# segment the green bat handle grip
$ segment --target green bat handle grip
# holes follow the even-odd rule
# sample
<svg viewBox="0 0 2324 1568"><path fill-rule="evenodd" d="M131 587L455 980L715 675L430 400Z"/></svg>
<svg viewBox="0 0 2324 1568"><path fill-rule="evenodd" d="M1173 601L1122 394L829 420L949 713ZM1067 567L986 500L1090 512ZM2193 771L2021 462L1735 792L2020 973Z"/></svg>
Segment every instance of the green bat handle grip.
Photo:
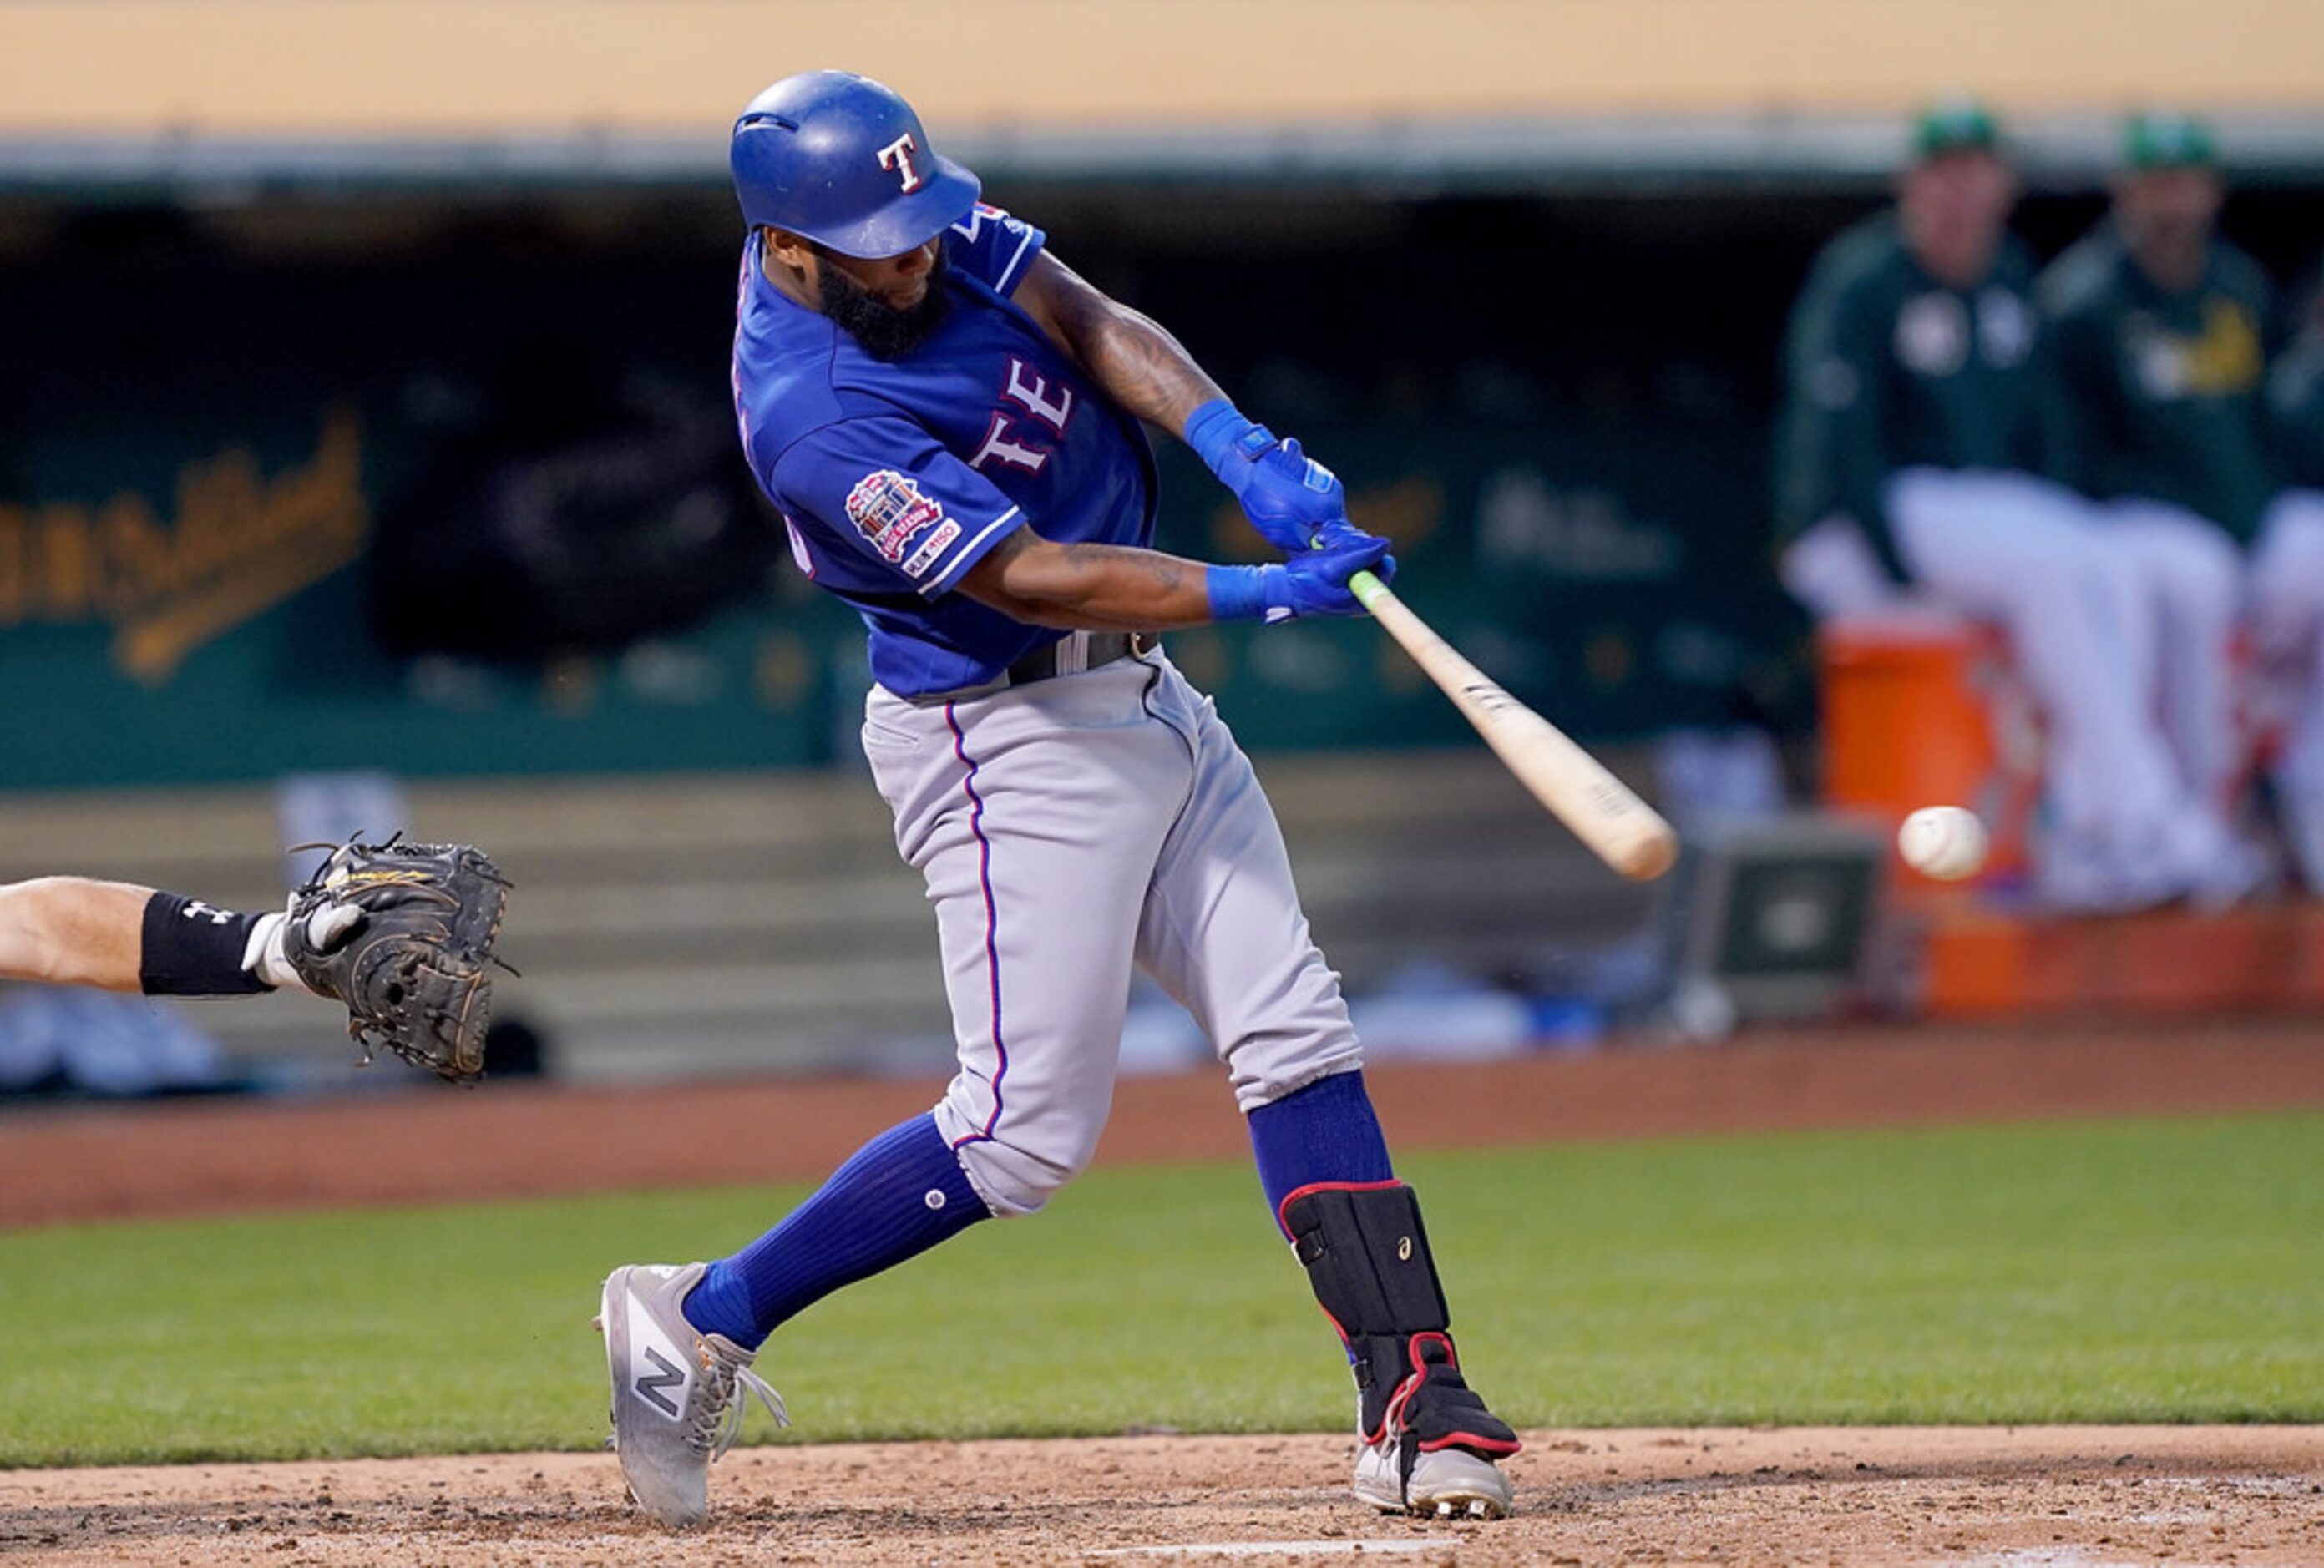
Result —
<svg viewBox="0 0 2324 1568"><path fill-rule="evenodd" d="M1348 586L1351 592L1368 613L1371 611L1379 598L1390 591L1388 586L1370 570L1360 570L1350 576Z"/></svg>

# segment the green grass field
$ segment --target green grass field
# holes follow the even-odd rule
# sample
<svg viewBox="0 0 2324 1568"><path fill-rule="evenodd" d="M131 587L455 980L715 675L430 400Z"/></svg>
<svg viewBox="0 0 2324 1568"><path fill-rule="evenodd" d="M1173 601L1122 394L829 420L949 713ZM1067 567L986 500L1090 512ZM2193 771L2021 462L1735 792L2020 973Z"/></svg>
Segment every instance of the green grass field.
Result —
<svg viewBox="0 0 2324 1568"><path fill-rule="evenodd" d="M2324 1420L2324 1114L1660 1142L1439 1155L1403 1165L1423 1194L1471 1378L1516 1425ZM228 1222L123 1224L0 1233L0 1466L589 1447L604 1436L601 1342L587 1329L600 1277L613 1263L704 1256L748 1239L800 1194L779 1188ZM1136 1425L1215 1431L1335 1430L1351 1417L1349 1384L1328 1328L1272 1231L1247 1167L1120 1169L1090 1176L1035 1222L991 1225L824 1304L779 1333L761 1360L810 1440L1119 1432Z"/></svg>

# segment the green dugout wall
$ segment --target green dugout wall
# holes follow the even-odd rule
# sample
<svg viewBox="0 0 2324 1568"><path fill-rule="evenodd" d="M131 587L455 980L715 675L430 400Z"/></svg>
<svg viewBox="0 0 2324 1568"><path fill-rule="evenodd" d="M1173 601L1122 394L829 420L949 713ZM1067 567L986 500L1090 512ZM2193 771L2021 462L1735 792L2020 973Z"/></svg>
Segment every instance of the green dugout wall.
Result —
<svg viewBox="0 0 2324 1568"><path fill-rule="evenodd" d="M732 453L724 376L737 230L715 185L541 190L304 192L194 206L121 191L11 198L0 252L0 789L261 779L291 770L380 766L443 774L808 766L847 756L863 680L854 620L800 581ZM1170 324L1251 410L1343 471L1360 520L1397 538L1407 597L1513 690L1579 733L1600 739L1753 714L1801 724L1812 706L1796 654L1802 626L1773 586L1763 466L1781 320L1814 248L1877 198L1862 189L1700 189L1636 194L1367 196L1339 189L1157 183L1115 189L1017 180L989 193L1036 218L1076 268ZM1254 749L1451 743L1466 729L1375 630L1363 623L1178 633L1170 646ZM1166 442L1161 543L1185 553L1231 559L1258 549L1207 475ZM2282 183L2236 198L2228 226L2287 278L2324 245L2315 190ZM2063 192L2029 202L2021 226L2052 251L2097 214L2095 196Z"/></svg>

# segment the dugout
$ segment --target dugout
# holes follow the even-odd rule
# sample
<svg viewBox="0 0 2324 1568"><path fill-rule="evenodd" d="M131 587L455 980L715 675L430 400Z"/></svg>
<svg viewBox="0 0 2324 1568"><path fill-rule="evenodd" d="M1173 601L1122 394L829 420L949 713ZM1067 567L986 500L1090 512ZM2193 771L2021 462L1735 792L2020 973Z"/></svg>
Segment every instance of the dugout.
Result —
<svg viewBox="0 0 2324 1568"><path fill-rule="evenodd" d="M728 463L724 367L738 225L713 181L207 189L18 184L0 212L0 700L37 727L0 761L0 788L263 778L290 763L357 767L391 719L447 772L817 764L835 755L834 719L855 682L853 623L796 580L739 466ZM1170 325L1245 402L1344 470L1365 518L1397 537L1412 598L1517 695L1597 740L1752 715L1797 733L1812 720L1801 623L1771 576L1765 471L1781 322L1815 248L1880 198L1874 177L1537 176L1400 180L1031 175L1001 165L988 179L991 197L1035 216L1077 269ZM1461 724L1361 627L1317 627L1293 644L1235 631L1185 635L1180 654L1264 747L1361 746L1460 740ZM2272 170L2240 182L2226 227L2288 281L2324 248L2324 177ZM1166 442L1164 543L1229 559L1256 548L1204 475ZM2025 201L2020 229L2046 254L2097 214L2089 177L2060 172Z"/></svg>
<svg viewBox="0 0 2324 1568"><path fill-rule="evenodd" d="M738 226L722 174L724 119L774 70L729 5L576 4L544 49L530 5L166 4L0 7L0 792L74 822L96 789L189 790L263 844L237 795L286 771L402 764L484 838L554 819L595 834L639 799L597 781L660 774L717 823L742 810L715 781L772 769L815 799L818 770L848 759L862 676L853 621L797 580L726 446L724 365ZM1037 219L1077 269L1172 326L1245 403L1344 471L1364 520L1397 537L1412 602L1516 694L1632 766L1657 730L1749 719L1804 738L1815 717L1805 626L1773 580L1765 471L1781 325L1812 255L1881 196L1915 99L1964 83L1990 89L2015 128L2031 188L2017 226L2046 257L2094 217L2119 110L2163 97L2211 113L2236 188L2225 227L2287 282L2324 252L2324 98L2309 78L2324 17L2242 0L2204 7L2000 4L1878 7L1838 33L1813 0L1673 0L1646 40L1625 0L1562 6L1554 36L1496 0L1369 5L1367 34L1309 0L1234 12L1242 51L1203 48L1208 5L1001 4L1014 30L964 30L933 2L808 5L828 56L878 62L998 200ZM1325 780L1339 759L1474 805L1443 764L1473 746L1462 723L1368 626L1324 625L1274 640L1241 628L1180 635L1172 648L1257 749ZM1639 905L1582 864L1492 868L1441 850L1461 824L1436 813L1403 862L1323 860L1314 901L1356 973L1395 955L1380 890L1441 889L1427 909L1466 955L1516 955L1548 925L1598 933L1636 924ZM825 1008L811 975L745 979L777 932L739 919L705 936L737 1052L778 998ZM1257 548L1205 476L1166 448L1163 542L1228 559ZM775 846L680 835L673 864L854 870L822 827ZM610 1041L659 1003L652 988L602 972L594 1008ZM838 966L891 940L872 919L805 955L863 995L879 985ZM1353 813L1299 831L1406 853L1391 824ZM571 811L503 812L495 788L558 779ZM127 18L154 46L116 59L105 31ZM81 841L14 838L6 867ZM1037 69L1007 46L1030 26L1047 42ZM576 926L570 952L611 951L614 935ZM1392 816L1396 789L1349 795ZM1479 898L1494 874L1531 882Z"/></svg>
<svg viewBox="0 0 2324 1568"><path fill-rule="evenodd" d="M2210 113L2238 189L2226 227L2286 280L2324 250L2324 14L2247 0L1879 6L1839 23L1819 0L1668 0L1648 23L1625 0L1536 8L1490 0L1230 5L1012 0L965 15L934 0L811 0L805 5L569 4L549 29L529 0L437 5L30 1L0 18L0 695L23 733L0 756L0 789L263 779L288 766L366 766L383 725L446 774L814 765L844 754L857 669L851 622L790 576L719 433L737 223L723 180L726 118L811 35L821 58L866 65L911 95L941 141L1096 281L1173 326L1245 403L1346 470L1366 521L1397 536L1413 599L1515 693L1598 741L1748 715L1798 733L1812 721L1799 622L1768 570L1764 471L1778 333L1810 256L1880 196L1916 101L1962 86L1988 92L2008 117L2032 187L2020 227L2046 255L2089 222L2122 110L2162 100ZM1323 749L1460 741L1461 723L1364 627L1268 641L1240 630L1181 637L1178 655L1261 746ZM1253 545L1183 454L1166 449L1164 542L1230 558Z"/></svg>

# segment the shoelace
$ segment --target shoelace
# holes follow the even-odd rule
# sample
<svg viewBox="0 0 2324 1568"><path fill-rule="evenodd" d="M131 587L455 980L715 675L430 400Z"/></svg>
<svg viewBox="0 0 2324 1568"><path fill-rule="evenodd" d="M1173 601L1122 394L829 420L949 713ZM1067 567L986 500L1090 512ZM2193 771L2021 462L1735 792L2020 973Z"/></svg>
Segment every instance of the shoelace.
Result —
<svg viewBox="0 0 2324 1568"><path fill-rule="evenodd" d="M703 1386L704 1397L696 1401L686 1438L689 1446L713 1459L723 1456L735 1443L747 1413L749 1395L755 1394L779 1427L789 1425L787 1409L779 1393L748 1367L724 1360L712 1348Z"/></svg>

